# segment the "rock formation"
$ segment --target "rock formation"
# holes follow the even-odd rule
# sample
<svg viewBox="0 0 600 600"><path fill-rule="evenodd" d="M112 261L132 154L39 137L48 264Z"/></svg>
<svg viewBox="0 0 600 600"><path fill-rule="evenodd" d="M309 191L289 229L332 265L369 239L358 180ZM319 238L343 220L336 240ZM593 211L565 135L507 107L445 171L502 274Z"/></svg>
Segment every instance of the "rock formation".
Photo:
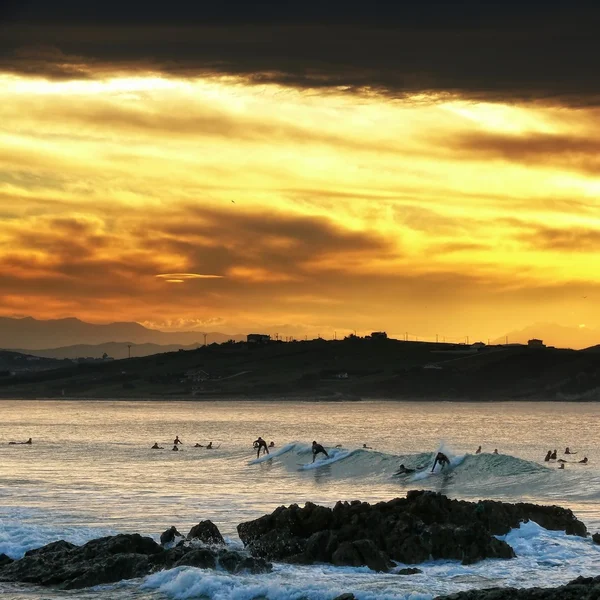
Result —
<svg viewBox="0 0 600 600"><path fill-rule="evenodd" d="M469 564L488 558L512 558L515 554L510 546L493 536L504 535L522 522L532 520L549 530L563 530L570 534L587 536L586 526L569 510L554 506L549 507L523 503L515 504L491 501L472 502L452 500L438 493L423 491L407 492L407 497L372 505L358 501L337 503L333 509L308 503L302 509L296 505L277 508L272 514L238 525L239 536L253 556L293 563L308 564L319 562L353 566L365 565L377 571L388 571L392 560L408 564L416 564L431 559L455 559Z"/></svg>

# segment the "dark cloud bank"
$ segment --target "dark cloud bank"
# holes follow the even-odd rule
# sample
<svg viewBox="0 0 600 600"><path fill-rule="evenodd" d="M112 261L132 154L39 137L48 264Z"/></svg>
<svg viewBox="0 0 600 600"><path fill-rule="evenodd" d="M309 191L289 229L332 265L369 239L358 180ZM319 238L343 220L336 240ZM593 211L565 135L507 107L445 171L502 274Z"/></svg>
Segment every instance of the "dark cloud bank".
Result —
<svg viewBox="0 0 600 600"><path fill-rule="evenodd" d="M345 87L351 90L372 88L395 97L416 93L455 93L473 98L512 101L537 101L578 106L600 104L600 37L598 31L600 12L598 5L557 2L534 3L416 2L247 2L228 0L219 3L147 2L90 2L27 0L5 6L0 31L0 70L40 74L51 77L93 76L104 69L155 69L177 75L220 73L244 76L257 83L270 81L303 88Z"/></svg>

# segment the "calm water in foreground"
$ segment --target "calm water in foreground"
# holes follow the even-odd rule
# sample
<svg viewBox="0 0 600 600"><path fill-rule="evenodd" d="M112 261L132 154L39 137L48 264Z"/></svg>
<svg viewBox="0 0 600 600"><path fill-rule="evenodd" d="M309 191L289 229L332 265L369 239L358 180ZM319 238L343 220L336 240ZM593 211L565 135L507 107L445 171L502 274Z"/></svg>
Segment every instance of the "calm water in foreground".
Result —
<svg viewBox="0 0 600 600"><path fill-rule="evenodd" d="M0 401L0 551L17 558L30 549L60 538L82 543L95 537L120 532L136 532L156 536L173 524L183 533L201 519L212 519L234 546L239 544L235 528L239 522L257 517L282 504L313 502L332 505L338 500L387 500L405 494L408 489L435 489L453 497L471 499L484 498L559 504L573 509L592 532L600 528L600 445L597 440L598 405L590 403L540 403L268 402L178 402ZM547 532L532 523L508 535L519 558L512 561L488 561L468 567L449 561L427 563L418 576L377 575L364 569L277 566L271 575L241 577L189 568L173 569L142 580L73 593L0 584L0 591L7 599L72 598L203 598L249 600L261 595L273 600L328 600L341 592L352 591L361 599L428 599L442 593L496 585L557 585L579 575L600 574L600 548L585 540ZM441 446L451 454L455 465L449 476L398 478L392 476L401 462L416 466L427 463ZM546 450L558 448L560 458L566 446L589 458L590 465L568 464L564 472L543 461ZM260 435L277 443L272 459L253 464L252 441ZM313 438L331 448L341 443L332 458L312 468L309 446ZM8 446L7 441L33 438L33 446ZM184 443L180 452L170 451L176 434ZM192 448L210 441L219 449ZM155 441L166 448L160 452L149 449ZM479 444L488 454L472 455ZM364 442L373 450L360 450Z"/></svg>

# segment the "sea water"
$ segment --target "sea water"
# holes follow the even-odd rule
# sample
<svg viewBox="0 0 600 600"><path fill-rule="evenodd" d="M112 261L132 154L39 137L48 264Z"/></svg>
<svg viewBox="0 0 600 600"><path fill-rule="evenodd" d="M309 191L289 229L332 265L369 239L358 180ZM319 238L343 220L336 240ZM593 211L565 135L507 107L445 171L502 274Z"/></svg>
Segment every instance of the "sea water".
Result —
<svg viewBox="0 0 600 600"><path fill-rule="evenodd" d="M432 489L454 498L474 499L487 498L561 505L573 509L593 533L600 528L600 446L597 440L598 406L592 403L479 403L362 401L358 402L234 401L205 402L121 401L16 401L0 401L0 551L18 559L28 550L62 538L78 544L102 535L137 532L155 537L173 524L184 534L202 519L212 519L233 548L241 548L235 525L268 513L281 504L312 502L332 506L339 500L382 501L405 495L408 489ZM329 600L342 592L353 592L361 600L405 599L428 600L439 594L475 588L512 585L522 587L559 585L579 576L600 574L600 547L588 540L546 530L529 522L504 537L519 557L511 561L488 560L466 567L455 561L433 561L420 566L422 575L375 574L366 568L337 568L330 565L298 566L275 564L273 574L232 576L224 572L183 567L157 573L143 579L71 592L0 583L2 598L28 600L68 598L121 599L129 598L271 600ZM401 463L413 468L431 466L435 452L441 448L452 458L450 473L429 475L429 469L405 476L394 475ZM269 457L257 459L251 442L259 436L276 444ZM557 448L559 457L568 460L565 471L543 461L547 450ZM314 439L325 446L331 456L312 463L310 444ZM33 445L7 445L10 440L21 441L33 437ZM177 453L171 450L176 434L184 442ZM192 447L213 441L214 450ZM585 456L589 458L588 466L575 462ZM563 455L566 446L579 454ZM150 450L155 441L165 450ZM473 453L482 444L483 454Z"/></svg>

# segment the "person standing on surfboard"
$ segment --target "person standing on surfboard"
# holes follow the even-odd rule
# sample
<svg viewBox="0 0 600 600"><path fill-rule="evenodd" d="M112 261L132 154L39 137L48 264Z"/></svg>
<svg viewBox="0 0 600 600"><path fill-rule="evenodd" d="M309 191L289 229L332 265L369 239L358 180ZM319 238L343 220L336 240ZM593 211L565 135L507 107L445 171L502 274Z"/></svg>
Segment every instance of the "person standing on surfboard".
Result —
<svg viewBox="0 0 600 600"><path fill-rule="evenodd" d="M443 453L442 452L438 452L435 458L435 459L431 472L433 472L437 464L439 463L442 470L446 465L450 465L450 461L448 457Z"/></svg>
<svg viewBox="0 0 600 600"><path fill-rule="evenodd" d="M319 444L315 441L312 442L313 463L315 462L316 456L317 454L322 453L328 458L329 458L329 456L327 452L321 444Z"/></svg>
<svg viewBox="0 0 600 600"><path fill-rule="evenodd" d="M257 449L257 458L259 458L260 454L261 448L263 449L263 453L269 454L269 451L265 440L264 440L259 435L259 438L253 442L253 446Z"/></svg>

